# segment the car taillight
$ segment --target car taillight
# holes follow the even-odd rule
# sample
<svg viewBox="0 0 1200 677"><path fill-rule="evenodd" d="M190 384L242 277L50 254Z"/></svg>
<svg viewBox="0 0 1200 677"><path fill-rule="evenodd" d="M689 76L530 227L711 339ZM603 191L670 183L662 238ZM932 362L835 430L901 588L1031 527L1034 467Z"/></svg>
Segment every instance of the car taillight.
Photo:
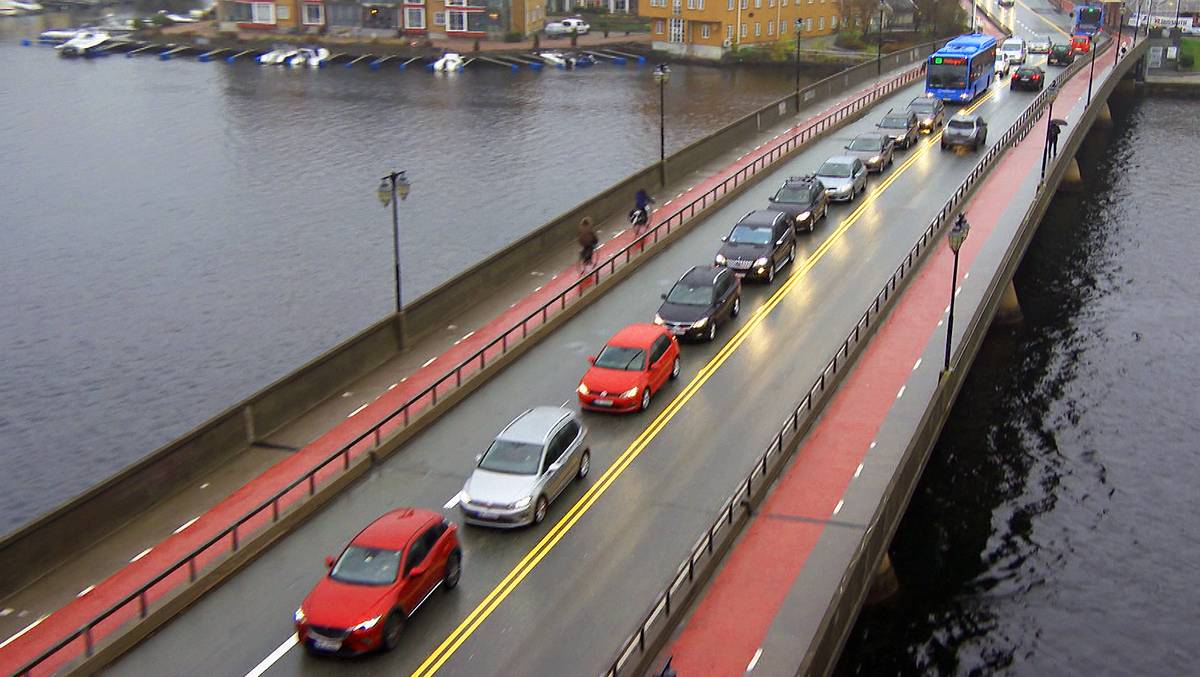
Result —
<svg viewBox="0 0 1200 677"><path fill-rule="evenodd" d="M1014 72L1011 77L1011 79L1015 80L1018 79L1020 73Z"/></svg>
<svg viewBox="0 0 1200 677"><path fill-rule="evenodd" d="M1038 74L1033 74L1031 77L1031 79L1036 80L1040 79L1040 75Z"/></svg>

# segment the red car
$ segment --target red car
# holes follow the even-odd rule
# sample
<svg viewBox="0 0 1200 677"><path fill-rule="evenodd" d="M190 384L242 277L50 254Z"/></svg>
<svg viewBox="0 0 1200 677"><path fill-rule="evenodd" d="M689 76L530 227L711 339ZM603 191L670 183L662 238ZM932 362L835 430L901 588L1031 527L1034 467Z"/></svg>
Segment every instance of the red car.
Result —
<svg viewBox="0 0 1200 677"><path fill-rule="evenodd" d="M399 509L386 513L358 534L336 560L331 556L325 561L330 570L315 586L295 613L294 620L300 643L311 653L353 655L378 649L391 650L399 643L406 621L440 585L452 590L461 576L462 555L457 536L457 527L434 512L418 509Z"/></svg>
<svg viewBox="0 0 1200 677"><path fill-rule="evenodd" d="M628 412L648 409L652 397L668 380L677 378L680 372L679 346L676 339L666 328L653 324L634 324L623 329L610 339L598 356L588 358L592 366L585 374L577 390L581 407L596 411Z"/></svg>

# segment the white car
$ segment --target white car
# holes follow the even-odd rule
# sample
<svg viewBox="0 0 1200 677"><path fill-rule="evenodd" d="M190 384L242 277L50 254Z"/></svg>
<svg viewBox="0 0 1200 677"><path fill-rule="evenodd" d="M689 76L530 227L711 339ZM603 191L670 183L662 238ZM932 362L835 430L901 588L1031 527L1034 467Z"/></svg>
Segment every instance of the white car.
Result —
<svg viewBox="0 0 1200 677"><path fill-rule="evenodd" d="M1011 63L1007 55L998 52L995 62L995 73L997 78L1007 77L1011 70Z"/></svg>
<svg viewBox="0 0 1200 677"><path fill-rule="evenodd" d="M587 34L590 29L590 25L580 18L568 18L558 21L549 23L544 27L545 33L549 36L565 36L573 34L582 35Z"/></svg>
<svg viewBox="0 0 1200 677"><path fill-rule="evenodd" d="M1053 44L1050 36L1036 36L1029 41L1028 46L1028 52L1032 54L1048 54Z"/></svg>
<svg viewBox="0 0 1200 677"><path fill-rule="evenodd" d="M996 54L1006 56L1011 64L1022 64L1026 61L1027 51L1026 44L1023 39L1014 37L1004 41Z"/></svg>

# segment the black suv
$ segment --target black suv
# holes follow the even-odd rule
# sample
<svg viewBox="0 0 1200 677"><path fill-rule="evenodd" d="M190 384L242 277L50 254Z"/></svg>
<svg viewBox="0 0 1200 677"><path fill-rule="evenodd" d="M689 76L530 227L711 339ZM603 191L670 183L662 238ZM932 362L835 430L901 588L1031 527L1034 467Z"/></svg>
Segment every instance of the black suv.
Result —
<svg viewBox="0 0 1200 677"><path fill-rule="evenodd" d="M1074 52L1069 44L1064 43L1052 45L1047 61L1048 65L1057 66L1067 66L1074 62Z"/></svg>
<svg viewBox="0 0 1200 677"><path fill-rule="evenodd" d="M692 267L663 297L664 301L655 316L654 323L663 326L679 338L715 340L718 324L737 316L740 311L740 282L730 270L720 266Z"/></svg>
<svg viewBox="0 0 1200 677"><path fill-rule="evenodd" d="M721 240L725 243L715 258L715 265L728 267L739 277L751 277L764 280L769 283L773 281L777 271L795 259L796 241L794 218L790 214L772 210L756 210L748 213L735 225L730 234Z"/></svg>
<svg viewBox="0 0 1200 677"><path fill-rule="evenodd" d="M769 198L770 209L787 213L794 218L796 231L803 229L810 233L814 230L816 222L827 215L828 201L823 183L813 175L788 178L773 197Z"/></svg>
<svg viewBox="0 0 1200 677"><path fill-rule="evenodd" d="M1014 72L1010 81L1010 90L1025 89L1039 91L1043 89L1045 82L1044 72L1040 67L1032 66L1024 66Z"/></svg>
<svg viewBox="0 0 1200 677"><path fill-rule="evenodd" d="M931 132L944 122L944 114L945 108L943 103L940 99L933 97L920 96L913 99L909 104L907 109L915 114L918 119L920 132Z"/></svg>
<svg viewBox="0 0 1200 677"><path fill-rule="evenodd" d="M892 136L896 146L908 149L917 141L919 134L919 124L916 114L910 110L901 113L889 112L876 126L884 133Z"/></svg>

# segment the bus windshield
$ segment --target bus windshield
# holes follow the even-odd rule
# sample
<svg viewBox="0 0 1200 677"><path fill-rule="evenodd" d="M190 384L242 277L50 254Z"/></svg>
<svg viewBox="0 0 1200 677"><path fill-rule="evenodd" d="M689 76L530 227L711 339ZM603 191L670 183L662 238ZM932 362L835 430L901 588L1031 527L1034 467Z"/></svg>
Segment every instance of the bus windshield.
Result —
<svg viewBox="0 0 1200 677"><path fill-rule="evenodd" d="M967 87L967 67L963 65L937 64L931 63L928 67L928 86L936 88L943 88L958 89Z"/></svg>
<svg viewBox="0 0 1200 677"><path fill-rule="evenodd" d="M1102 9L1095 7L1081 7L1077 9L1077 17L1076 24L1081 27L1098 27L1102 19Z"/></svg>

